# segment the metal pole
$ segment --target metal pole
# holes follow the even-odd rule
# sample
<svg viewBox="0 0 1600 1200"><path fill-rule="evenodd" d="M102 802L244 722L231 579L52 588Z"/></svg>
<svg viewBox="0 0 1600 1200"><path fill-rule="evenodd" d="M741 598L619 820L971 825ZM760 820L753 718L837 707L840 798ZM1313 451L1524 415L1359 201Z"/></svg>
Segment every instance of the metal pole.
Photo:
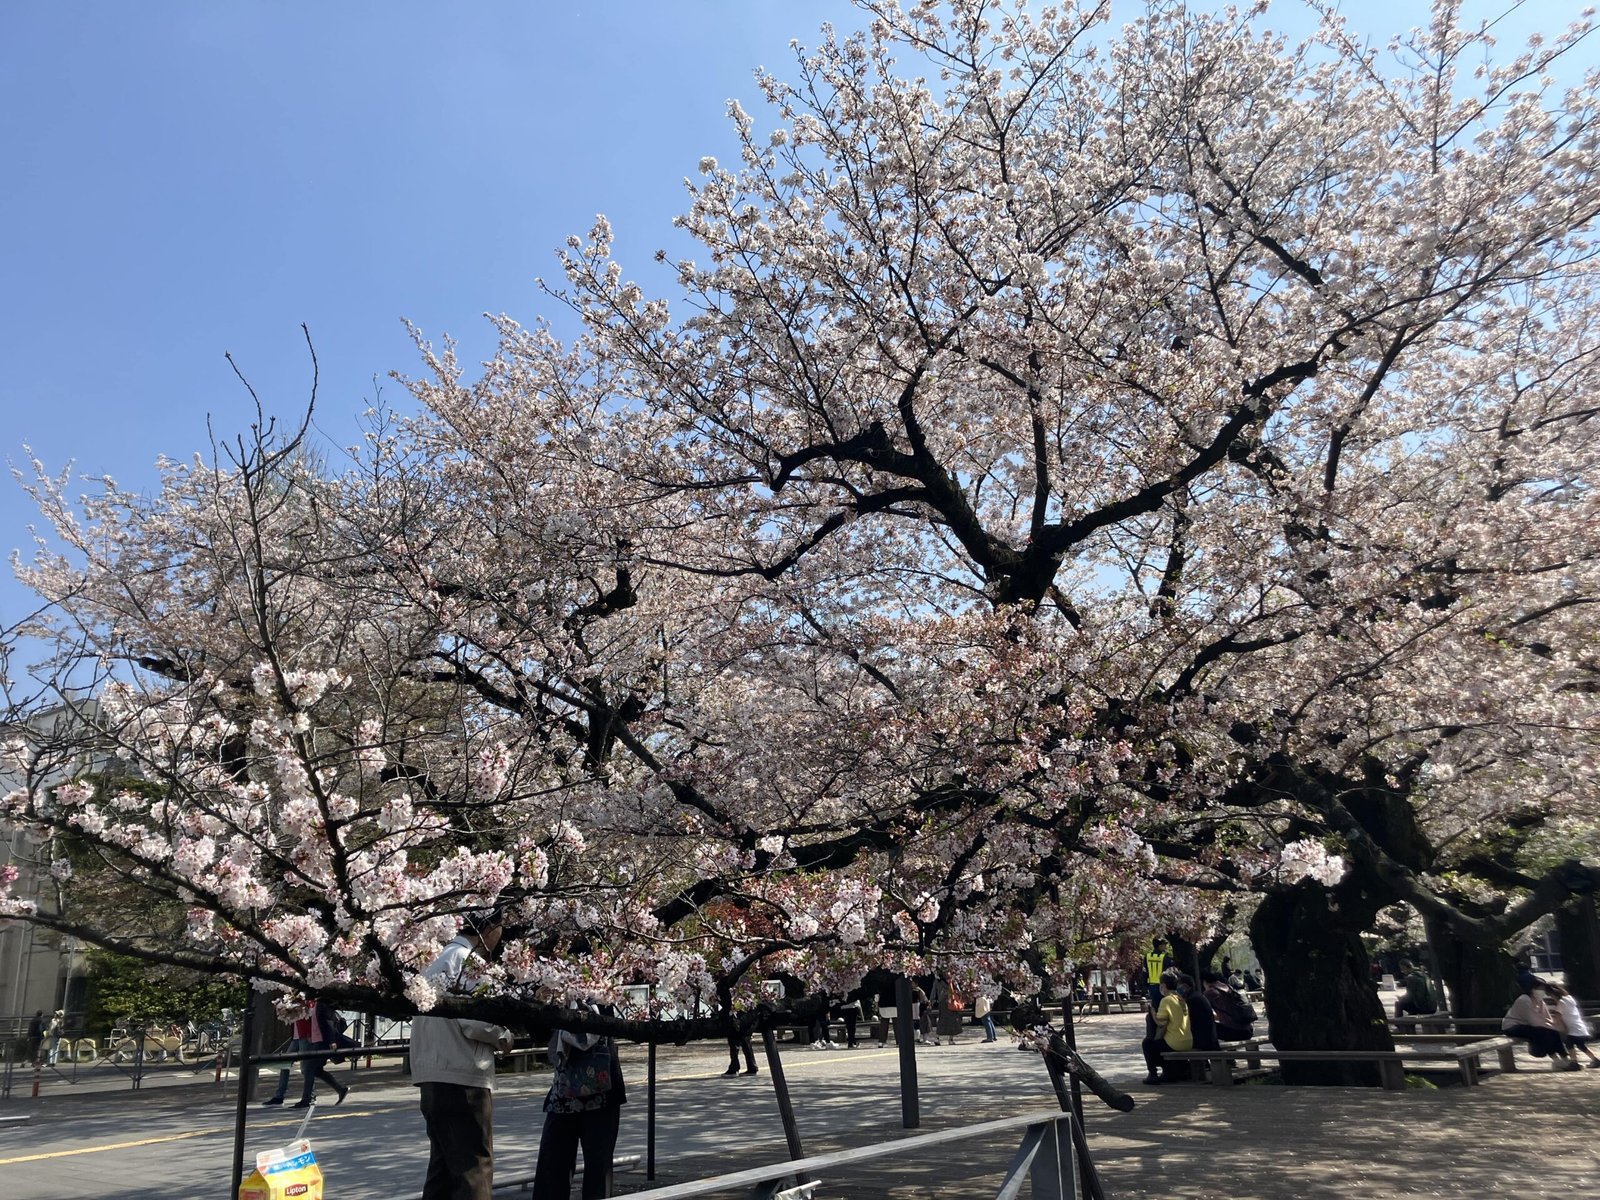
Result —
<svg viewBox="0 0 1600 1200"><path fill-rule="evenodd" d="M1063 1024L1062 1035L1069 1049L1076 1053L1076 1047L1073 1000L1070 995L1063 1003ZM1072 1111L1075 1121L1081 1124L1083 1120L1083 1107L1081 1089L1077 1075L1073 1073L1070 1077L1070 1088Z"/></svg>
<svg viewBox="0 0 1600 1200"><path fill-rule="evenodd" d="M647 1124L647 1146L646 1165L647 1181L653 1181L655 1177L656 1147L657 1056L657 1044L652 1041L648 1045Z"/></svg>
<svg viewBox="0 0 1600 1200"><path fill-rule="evenodd" d="M1074 1097L1068 1088L1065 1077L1066 1073L1056 1055L1047 1049L1044 1054L1045 1061L1052 1086L1062 1110L1068 1114L1068 1123L1071 1128L1078 1166L1078 1172L1084 1191L1091 1200L1106 1200L1102 1184L1088 1151L1086 1137L1077 1111L1073 1106Z"/></svg>
<svg viewBox="0 0 1600 1200"><path fill-rule="evenodd" d="M901 1085L902 1127L910 1130L920 1126L919 1094L915 1049L915 1028L912 1017L911 982L906 976L899 976L895 982L896 1015L895 1027L899 1058Z"/></svg>
<svg viewBox="0 0 1600 1200"><path fill-rule="evenodd" d="M771 1028L762 1028L762 1038L791 1160L797 1160L805 1158L774 1034ZM803 1186L811 1181L804 1173L796 1173L796 1185Z"/></svg>
<svg viewBox="0 0 1600 1200"><path fill-rule="evenodd" d="M244 1175L244 1147L247 1111L254 1074L253 1056L255 1051L256 1015L255 997L251 996L244 1007L241 1029L241 1053L236 1106L233 1153L229 1199L237 1197Z"/></svg>

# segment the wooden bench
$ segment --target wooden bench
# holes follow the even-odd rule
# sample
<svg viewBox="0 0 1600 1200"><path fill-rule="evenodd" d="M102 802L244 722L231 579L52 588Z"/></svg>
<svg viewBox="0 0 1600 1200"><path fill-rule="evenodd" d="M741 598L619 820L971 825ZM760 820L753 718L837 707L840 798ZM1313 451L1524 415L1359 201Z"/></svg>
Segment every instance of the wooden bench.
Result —
<svg viewBox="0 0 1600 1200"><path fill-rule="evenodd" d="M1517 1071L1514 1054L1515 1040L1505 1036L1471 1032L1453 1033L1397 1033L1395 1040L1404 1042L1410 1045L1439 1046L1477 1045L1481 1043L1492 1043L1492 1049L1496 1052L1500 1068L1504 1072L1508 1073Z"/></svg>
<svg viewBox="0 0 1600 1200"><path fill-rule="evenodd" d="M1234 1063L1246 1058L1253 1068L1264 1061L1285 1062L1370 1062L1377 1065L1383 1088L1402 1091L1405 1085L1403 1063L1417 1061L1452 1063L1459 1069L1464 1086L1474 1086L1479 1082L1481 1058L1486 1054L1496 1054L1503 1068L1512 1046L1511 1038L1487 1037L1464 1042L1429 1044L1391 1051L1373 1050L1312 1050L1288 1051L1269 1048L1168 1052L1164 1056L1168 1062L1203 1063L1208 1067L1213 1085L1227 1087L1234 1083Z"/></svg>
<svg viewBox="0 0 1600 1200"><path fill-rule="evenodd" d="M1497 1034L1502 1027L1502 1019L1495 1017L1454 1017L1446 1012L1387 1019L1391 1030L1398 1034L1420 1031L1475 1033L1486 1035Z"/></svg>

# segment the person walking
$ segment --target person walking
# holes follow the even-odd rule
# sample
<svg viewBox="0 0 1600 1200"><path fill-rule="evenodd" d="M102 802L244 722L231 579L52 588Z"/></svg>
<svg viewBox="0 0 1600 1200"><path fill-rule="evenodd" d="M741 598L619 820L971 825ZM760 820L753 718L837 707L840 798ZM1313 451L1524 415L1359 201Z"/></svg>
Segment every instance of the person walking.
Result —
<svg viewBox="0 0 1600 1200"><path fill-rule="evenodd" d="M582 1150L584 1169L581 1200L599 1200L610 1196L614 1151L620 1124L620 1110L627 1097L615 1040L603 1035L555 1030L548 1047L555 1073L544 1103L544 1120L531 1195L532 1200L569 1200L578 1151Z"/></svg>
<svg viewBox="0 0 1600 1200"><path fill-rule="evenodd" d="M314 1006L308 997L293 997L293 1002L286 1009L280 999L279 1006L280 1014L285 1021L291 1022L291 1037L284 1052L288 1054L300 1055L312 1048L314 1024ZM272 1096L262 1102L263 1106L275 1106L284 1104L290 1081L292 1067L286 1063L280 1070L277 1084ZM299 1063L304 1083L303 1094L314 1088L314 1079L306 1077L307 1061L301 1056Z"/></svg>
<svg viewBox="0 0 1600 1200"><path fill-rule="evenodd" d="M509 1051L514 1043L511 1033L503 1027L479 1021L419 1014L412 1022L410 1061L412 1081L420 1090L420 1105L429 1141L429 1161L421 1200L490 1200L493 1177L492 1098L495 1082L495 1050ZM422 974L425 980L444 993L471 994L481 983L479 975L502 935L502 920L496 912L464 921L460 934L443 948Z"/></svg>
<svg viewBox="0 0 1600 1200"><path fill-rule="evenodd" d="M740 1074L739 1062L741 1050L746 1064L743 1074L752 1076L759 1073L754 1055L751 1034L747 1031L739 1033L730 1033L727 1038L731 1063L724 1074L727 1078Z"/></svg>

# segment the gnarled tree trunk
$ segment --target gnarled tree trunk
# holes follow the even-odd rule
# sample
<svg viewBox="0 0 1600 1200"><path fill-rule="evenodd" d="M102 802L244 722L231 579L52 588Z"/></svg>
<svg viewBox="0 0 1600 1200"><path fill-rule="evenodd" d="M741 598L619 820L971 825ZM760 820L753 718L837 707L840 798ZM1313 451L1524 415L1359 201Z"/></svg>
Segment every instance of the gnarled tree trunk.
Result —
<svg viewBox="0 0 1600 1200"><path fill-rule="evenodd" d="M1578 898L1555 913L1556 928L1560 941L1562 963L1568 989L1582 1000L1600 999L1600 917L1597 913L1595 896L1591 893Z"/></svg>
<svg viewBox="0 0 1600 1200"><path fill-rule="evenodd" d="M1425 916L1429 944L1436 958L1436 967L1448 987L1453 1015L1463 1017L1501 1017L1516 997L1515 972L1510 955L1501 944L1484 945L1466 941L1445 922Z"/></svg>
<svg viewBox="0 0 1600 1200"><path fill-rule="evenodd" d="M1359 935L1370 926L1379 906L1354 871L1331 890L1309 881L1266 896L1250 923L1252 944L1265 970L1266 1002L1271 1041L1278 1050L1317 1050L1394 1049L1381 1003L1369 977L1370 961ZM1282 1063L1285 1083L1302 1084L1378 1086L1380 1081L1376 1063Z"/></svg>

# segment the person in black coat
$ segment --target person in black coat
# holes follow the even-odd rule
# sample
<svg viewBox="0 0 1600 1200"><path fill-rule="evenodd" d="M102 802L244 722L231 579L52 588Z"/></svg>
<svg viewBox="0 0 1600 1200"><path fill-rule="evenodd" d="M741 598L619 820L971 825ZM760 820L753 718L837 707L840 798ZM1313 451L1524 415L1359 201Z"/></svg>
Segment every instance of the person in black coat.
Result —
<svg viewBox="0 0 1600 1200"><path fill-rule="evenodd" d="M1220 1050L1215 1012L1204 993L1196 984L1193 978L1185 974L1180 976L1180 992L1188 1009L1193 1040L1193 1049L1198 1050Z"/></svg>

